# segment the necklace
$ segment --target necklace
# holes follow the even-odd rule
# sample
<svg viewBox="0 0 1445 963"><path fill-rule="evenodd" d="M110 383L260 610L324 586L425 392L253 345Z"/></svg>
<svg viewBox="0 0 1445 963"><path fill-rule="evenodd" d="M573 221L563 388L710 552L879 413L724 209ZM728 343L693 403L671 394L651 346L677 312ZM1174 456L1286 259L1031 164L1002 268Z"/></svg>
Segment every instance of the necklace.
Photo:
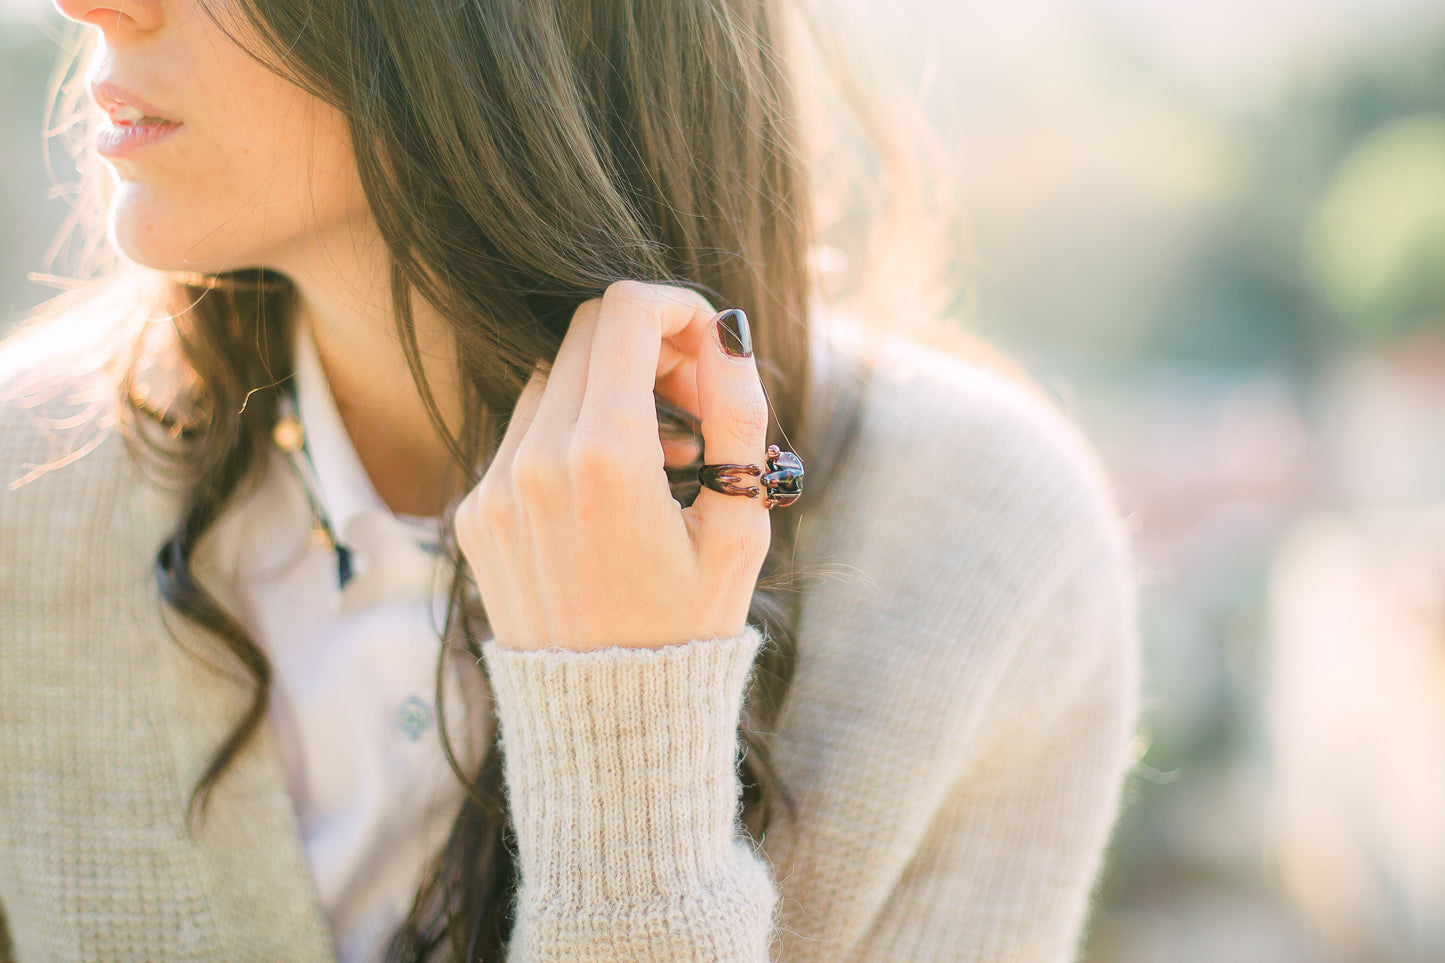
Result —
<svg viewBox="0 0 1445 963"><path fill-rule="evenodd" d="M355 575L354 554L352 549L341 542L319 496L319 485L310 453L306 445L305 433L297 411L296 401L292 393L282 396L280 404L280 417L272 432L273 441L286 457L287 462L306 496L312 516L311 539L316 546L334 551L336 558L338 588L345 589Z"/></svg>

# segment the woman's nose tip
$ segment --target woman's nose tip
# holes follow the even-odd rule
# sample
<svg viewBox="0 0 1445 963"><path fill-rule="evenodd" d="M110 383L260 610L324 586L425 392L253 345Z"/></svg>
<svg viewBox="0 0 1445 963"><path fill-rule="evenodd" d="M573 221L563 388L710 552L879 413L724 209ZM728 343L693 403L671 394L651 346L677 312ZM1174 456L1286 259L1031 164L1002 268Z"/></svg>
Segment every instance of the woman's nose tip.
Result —
<svg viewBox="0 0 1445 963"><path fill-rule="evenodd" d="M53 0L57 10L68 19L96 27L107 33L118 32L144 32L156 29L161 23L161 0Z"/></svg>

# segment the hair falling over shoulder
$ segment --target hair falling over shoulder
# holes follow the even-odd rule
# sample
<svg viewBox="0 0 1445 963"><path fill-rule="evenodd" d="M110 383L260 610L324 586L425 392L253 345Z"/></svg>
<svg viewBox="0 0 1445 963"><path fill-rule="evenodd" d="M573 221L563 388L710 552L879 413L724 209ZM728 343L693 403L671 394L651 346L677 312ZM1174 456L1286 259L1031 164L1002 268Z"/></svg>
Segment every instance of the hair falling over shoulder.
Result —
<svg viewBox="0 0 1445 963"><path fill-rule="evenodd" d="M808 16L785 0L509 0L458 3L451 0L236 0L206 13L245 44L254 57L343 113L370 210L386 240L397 334L428 412L468 478L486 465L534 365L553 359L575 308L619 279L690 285L719 306L745 306L774 419L769 440L799 452L821 482L851 436L850 392L813 382L809 307L819 294L813 200L796 68L828 45L802 48ZM180 480L183 510L154 564L163 599L177 612L207 628L254 682L252 698L193 791L192 816L203 819L207 797L267 712L270 669L258 645L191 570L195 545L263 466L290 359L295 288L285 276L263 269L184 277L119 264L110 277L138 277L149 309L122 367L123 421L138 448L165 458ZM516 871L496 740L470 751L454 750L442 725L444 746L469 796L390 950L394 960L502 959L509 936ZM775 512L773 540L748 619L767 635L743 717L744 823L756 838L788 799L770 764L767 739L789 689L799 593L793 559L798 516ZM449 431L424 378L412 311L419 297L447 321L468 402L465 422ZM454 567L447 639L478 654L487 621L453 543ZM100 224L105 177L87 176L74 222ZM696 496L699 457L690 468L669 471L674 495L685 506ZM662 432L697 437L692 416L658 403ZM886 159L893 156L874 112L858 114L858 126ZM97 232L75 250L81 262L101 260L105 250ZM62 67L52 92L61 103L72 88ZM81 118L78 95L60 113ZM885 164L899 182L907 166Z"/></svg>

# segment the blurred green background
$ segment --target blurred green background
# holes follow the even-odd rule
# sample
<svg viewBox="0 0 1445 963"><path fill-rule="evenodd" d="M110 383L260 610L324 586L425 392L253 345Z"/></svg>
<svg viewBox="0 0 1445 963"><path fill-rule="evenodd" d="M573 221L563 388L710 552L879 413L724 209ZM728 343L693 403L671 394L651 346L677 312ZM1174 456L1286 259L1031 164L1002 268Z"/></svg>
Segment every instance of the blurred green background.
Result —
<svg viewBox="0 0 1445 963"><path fill-rule="evenodd" d="M1176 0L1021 0L1006 5L960 0L835 0L918 98L938 136L972 248L947 279L963 325L1009 350L1058 397L1103 453L1136 539L1147 669L1145 723L1086 956L1091 963L1358 963L1445 960L1445 5L1421 0ZM41 135L46 82L56 49L53 11L33 0L0 0L0 123L9 131L0 164L0 316L13 321L49 293L25 275L50 270L43 253L67 209L52 193ZM56 150L58 181L74 177Z"/></svg>

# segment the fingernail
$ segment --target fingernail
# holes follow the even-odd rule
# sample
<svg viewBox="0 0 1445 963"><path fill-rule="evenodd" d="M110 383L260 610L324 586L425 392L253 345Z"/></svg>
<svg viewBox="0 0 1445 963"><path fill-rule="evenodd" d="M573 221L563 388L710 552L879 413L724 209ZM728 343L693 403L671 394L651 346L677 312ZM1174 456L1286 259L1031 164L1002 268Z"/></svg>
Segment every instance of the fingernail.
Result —
<svg viewBox="0 0 1445 963"><path fill-rule="evenodd" d="M716 322L720 343L724 352L731 357L740 359L751 358L753 351L749 326L745 313L740 309L730 309L718 315Z"/></svg>

